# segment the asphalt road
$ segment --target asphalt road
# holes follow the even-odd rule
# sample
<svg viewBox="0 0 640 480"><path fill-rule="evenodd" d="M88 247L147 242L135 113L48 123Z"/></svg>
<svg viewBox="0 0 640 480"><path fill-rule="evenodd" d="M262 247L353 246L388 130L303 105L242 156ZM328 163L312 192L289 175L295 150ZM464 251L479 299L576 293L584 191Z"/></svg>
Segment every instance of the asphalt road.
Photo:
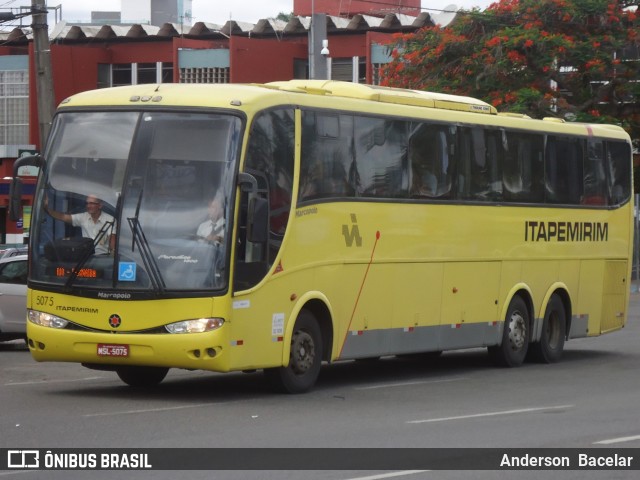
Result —
<svg viewBox="0 0 640 480"><path fill-rule="evenodd" d="M324 367L315 390L299 396L271 394L260 373L214 374L206 372L173 371L156 391L137 391L123 385L115 374L88 370L73 364L36 363L19 343L0 344L0 448L96 448L278 448L277 455L290 455L295 464L295 448L317 448L317 455L328 455L325 448L469 448L524 449L535 454L536 449L640 449L640 374L640 294L632 294L630 319L624 330L596 338L568 341L563 361L555 365L527 364L514 370L492 367L483 348L445 354L434 363L391 358L373 362L346 362ZM380 480L390 478L405 480L440 479L636 479L639 471L617 470L518 471L420 470L408 467L385 470L318 470L220 471L86 472L0 471L0 478L156 478Z"/></svg>

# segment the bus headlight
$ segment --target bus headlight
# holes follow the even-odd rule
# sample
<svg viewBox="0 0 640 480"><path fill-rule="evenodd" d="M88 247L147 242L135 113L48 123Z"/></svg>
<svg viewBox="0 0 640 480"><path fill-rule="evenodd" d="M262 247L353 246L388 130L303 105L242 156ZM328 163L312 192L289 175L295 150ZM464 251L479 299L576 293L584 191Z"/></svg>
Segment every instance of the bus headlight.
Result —
<svg viewBox="0 0 640 480"><path fill-rule="evenodd" d="M27 317L29 321L33 323L41 326L59 329L64 329L68 325L69 321L54 315L38 311L29 309L27 312Z"/></svg>
<svg viewBox="0 0 640 480"><path fill-rule="evenodd" d="M201 333L211 331L220 328L224 323L224 319L220 318L201 318L199 319L187 320L165 325L166 330L170 333L176 334L187 333Z"/></svg>

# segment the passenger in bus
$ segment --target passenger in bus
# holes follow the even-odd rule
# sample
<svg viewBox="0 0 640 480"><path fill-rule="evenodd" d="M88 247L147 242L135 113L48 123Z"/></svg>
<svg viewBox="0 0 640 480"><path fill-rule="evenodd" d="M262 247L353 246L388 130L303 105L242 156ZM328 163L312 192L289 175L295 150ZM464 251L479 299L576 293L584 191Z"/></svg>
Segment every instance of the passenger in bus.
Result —
<svg viewBox="0 0 640 480"><path fill-rule="evenodd" d="M44 199L44 209L51 217L76 227L80 227L82 232L82 237L94 239L95 241L102 229L106 228L107 230L94 247L96 254L107 254L113 251L115 246L115 222L113 217L103 211L103 202L92 194L86 197L86 211L81 213L71 214L57 211L49 209L48 200L46 195Z"/></svg>
<svg viewBox="0 0 640 480"><path fill-rule="evenodd" d="M224 239L225 224L224 213L224 198L221 192L217 192L215 196L208 202L208 219L199 225L196 234L197 238L216 244L222 244Z"/></svg>

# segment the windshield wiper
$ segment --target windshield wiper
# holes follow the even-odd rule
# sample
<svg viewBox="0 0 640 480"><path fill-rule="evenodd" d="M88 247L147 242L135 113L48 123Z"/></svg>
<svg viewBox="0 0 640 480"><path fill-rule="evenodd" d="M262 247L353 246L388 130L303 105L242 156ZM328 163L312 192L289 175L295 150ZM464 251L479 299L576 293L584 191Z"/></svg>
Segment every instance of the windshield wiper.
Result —
<svg viewBox="0 0 640 480"><path fill-rule="evenodd" d="M139 214L142 198L143 191L141 189L135 212L135 216L127 219L132 232L132 252L135 251L135 245L137 245L145 268L148 274L154 290L163 293L166 287L164 280L161 273L139 221Z"/></svg>

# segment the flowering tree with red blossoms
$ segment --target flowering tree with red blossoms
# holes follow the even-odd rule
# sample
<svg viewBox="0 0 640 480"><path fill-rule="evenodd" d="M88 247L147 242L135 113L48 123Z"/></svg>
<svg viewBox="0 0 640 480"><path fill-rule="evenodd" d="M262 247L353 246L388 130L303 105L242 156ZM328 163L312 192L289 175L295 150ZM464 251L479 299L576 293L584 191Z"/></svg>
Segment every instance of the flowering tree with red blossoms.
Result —
<svg viewBox="0 0 640 480"><path fill-rule="evenodd" d="M443 28L438 25L424 28L414 33L397 35L392 50L392 61L381 69L382 85L465 95L483 99L500 110L528 114L536 118L555 116L571 121L618 123L628 130L634 139L640 139L640 20L639 1L597 0L500 0L485 10L460 11L451 24Z"/></svg>

